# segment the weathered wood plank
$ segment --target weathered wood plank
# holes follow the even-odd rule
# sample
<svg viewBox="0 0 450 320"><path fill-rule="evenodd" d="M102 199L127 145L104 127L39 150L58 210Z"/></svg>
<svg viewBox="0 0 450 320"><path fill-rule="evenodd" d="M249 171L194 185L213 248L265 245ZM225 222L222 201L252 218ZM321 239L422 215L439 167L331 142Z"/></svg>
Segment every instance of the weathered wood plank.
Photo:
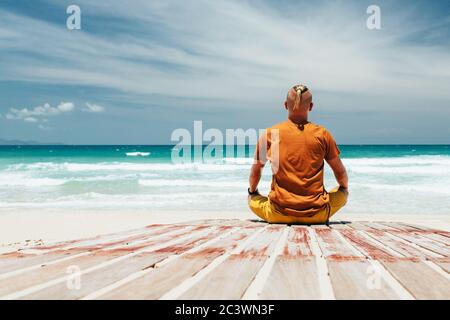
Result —
<svg viewBox="0 0 450 320"><path fill-rule="evenodd" d="M83 275L82 276L83 285L79 289L75 290L69 289L65 283L61 283L41 291L25 296L25 299L78 299L93 292L122 279L132 273L145 269L153 267L156 263L161 261L171 255L182 253L216 237L222 231L229 229L229 227L223 226L217 230L214 228L209 228L209 232L206 233L202 232L193 234L191 238L181 243L166 246L160 249L149 252L143 252L116 263ZM203 230L205 227L199 225L198 230ZM152 245L161 244L160 243L152 243Z"/></svg>
<svg viewBox="0 0 450 320"><path fill-rule="evenodd" d="M444 270L445 272L450 273L450 259L448 258L445 258L441 259L433 259L432 261Z"/></svg>
<svg viewBox="0 0 450 320"><path fill-rule="evenodd" d="M130 258L138 254L141 249L151 248L172 241L176 242L178 238L182 239L188 235L192 235L192 238L188 240L193 246L196 243L192 243L193 239L203 239L204 231L205 233L204 227L198 227L193 229L189 228L184 228L177 232L176 234L172 233L155 238L144 243L137 245L117 248L109 250L101 251L101 257L106 257L101 261L96 261L98 256L96 253L90 253L86 256L76 258L71 262L73 266L77 266L77 263L84 264L81 262L88 264L91 258L98 263L88 268L83 269L79 268L82 272L92 272L86 270L95 269L100 279L106 275L103 272L106 267L109 267L110 263L113 267L121 264L123 258ZM31 272L38 272L38 278L32 278L35 279L39 279L39 271L43 272L40 279L40 283L50 283L49 287L45 287L32 294L33 297L47 297L52 291L54 285L61 290L56 292L62 293L67 288L64 281L67 276L62 274L67 270L63 268L57 269L59 264L51 265L51 269L61 276L53 280L46 278L47 277L53 278L52 273L47 273L45 267L38 270L28 271ZM155 255L159 255L161 254L165 257L171 253L167 252L163 253L154 251ZM19 278L24 277L26 274L22 273L16 276ZM211 230L210 233L215 234L215 230ZM40 284L39 284L34 287L40 287ZM53 285L53 281L58 282ZM8 292L8 296L13 292ZM178 247L173 249L176 250L180 248ZM88 288L85 284L84 289ZM55 271L59 269L59 273Z"/></svg>
<svg viewBox="0 0 450 320"><path fill-rule="evenodd" d="M166 258L169 254L159 254L143 252L128 258L112 265L109 265L96 271L85 274L81 274L80 279L80 287L75 287L70 285L71 281L70 279L39 291L30 294L20 298L21 299L29 300L50 299L66 300L71 299L78 299L109 284L119 280L125 277L131 273L151 267L156 263Z"/></svg>
<svg viewBox="0 0 450 320"><path fill-rule="evenodd" d="M417 230L429 232L433 232L437 230L428 227L416 225L415 224L399 222L397 225L405 227L407 231L413 231Z"/></svg>
<svg viewBox="0 0 450 320"><path fill-rule="evenodd" d="M317 226L312 226L317 238L318 242L324 258L329 259L340 260L350 260L364 258L362 254L358 253L353 250L340 238L335 229L331 229L327 227Z"/></svg>
<svg viewBox="0 0 450 320"><path fill-rule="evenodd" d="M18 261L11 257L8 261L3 261L3 267L7 266L6 262L9 262L9 271L0 274L0 280L6 277L10 278L11 273L16 273L15 277L18 278L26 277L27 273L42 271L50 265L54 268L58 267L59 264L67 264L76 265L80 259L85 260L89 259L91 257L104 256L106 260L108 255L113 257L117 253L126 254L148 246L155 245L165 241L169 241L174 237L186 235L203 229L203 227L193 228L183 228L160 235L159 233L155 233L153 237L146 237L137 241L128 241L124 240L121 245L107 246L106 247L100 246L94 250L90 250L80 251L76 248L58 252L50 252L46 254L29 257L25 255L25 261ZM101 254L97 255L96 256L96 252ZM27 270L31 268L33 270Z"/></svg>
<svg viewBox="0 0 450 320"><path fill-rule="evenodd" d="M25 254L18 252L11 253L4 257L0 259L0 275L14 271L20 269L25 268L36 265L41 265L52 262L57 260L66 258L70 256L74 256L79 253L78 251L60 250L61 251L56 251L43 255L29 254Z"/></svg>
<svg viewBox="0 0 450 320"><path fill-rule="evenodd" d="M266 260L266 256L255 256L244 258L240 257L237 255L233 255L225 261L204 278L201 280L179 297L179 299L196 300L206 299L221 300L235 300L240 299Z"/></svg>
<svg viewBox="0 0 450 320"><path fill-rule="evenodd" d="M289 231L288 237L282 254L278 256L268 277L259 298L264 299L320 299L321 295L319 287L318 271L315 259L311 249L311 241L307 227L296 226L292 226Z"/></svg>
<svg viewBox="0 0 450 320"><path fill-rule="evenodd" d="M365 233L398 253L407 258L416 259L422 258L422 259L442 257L442 256L427 250L423 249L419 249L413 246L405 240L400 239L393 236L389 233L373 228L371 223L365 223L370 228L365 231Z"/></svg>
<svg viewBox="0 0 450 320"><path fill-rule="evenodd" d="M421 235L432 240L439 242L443 244L447 247L450 247L450 238L439 233L435 233L423 232Z"/></svg>
<svg viewBox="0 0 450 320"><path fill-rule="evenodd" d="M391 223L383 222L384 225L388 224L392 227L396 227L396 230L405 231L405 232L418 234L422 236L442 243L446 245L446 246L450 246L450 233L442 230L438 230L412 224L406 223Z"/></svg>
<svg viewBox="0 0 450 320"><path fill-rule="evenodd" d="M49 265L42 265L42 267L37 270L27 272L11 277L4 279L0 279L0 297L12 292L16 292L39 284L48 281L65 276L73 268L85 269L112 259L116 258L121 255L120 253L110 254L106 254L103 252L98 252L55 264Z"/></svg>
<svg viewBox="0 0 450 320"><path fill-rule="evenodd" d="M357 221L358 222L352 222L345 225L347 227L349 227L356 230L361 231L370 231L372 228L366 225L365 223Z"/></svg>
<svg viewBox="0 0 450 320"><path fill-rule="evenodd" d="M239 253L233 254L226 260L214 269L179 297L181 299L240 299L264 263L268 256L273 250L283 231L284 226L269 226L255 239L250 243Z"/></svg>
<svg viewBox="0 0 450 320"><path fill-rule="evenodd" d="M449 299L450 287L450 281L440 274L428 266L422 261L415 262L413 261L380 261L392 275L417 299Z"/></svg>
<svg viewBox="0 0 450 320"><path fill-rule="evenodd" d="M188 229L181 227L177 226L173 226L148 232L144 234L133 236L124 239L109 241L101 243L94 243L92 244L86 243L80 246L71 246L68 248L61 249L73 252L83 252L90 251L92 252L100 250L111 250L133 248L138 248L145 245L150 242L152 242L159 238L160 236L165 237L169 235L175 235L179 233L184 233L188 231Z"/></svg>
<svg viewBox="0 0 450 320"><path fill-rule="evenodd" d="M377 269L365 259L357 260L348 260L340 261L331 259L327 261L329 270L330 277L336 299L355 300L363 299L365 300L394 299L398 299L399 298L395 292L382 276L377 275Z"/></svg>
<svg viewBox="0 0 450 320"><path fill-rule="evenodd" d="M318 274L318 270L314 257L302 257L292 258L283 256L279 256L276 261L262 292L259 297L261 299L284 299L282 300L320 299L321 295L319 287Z"/></svg>
<svg viewBox="0 0 450 320"><path fill-rule="evenodd" d="M343 241L337 233L346 230L353 230L348 225L333 225L331 229L325 228L314 228L324 257L326 259L331 282L336 299L397 299L398 297L395 292L383 278L379 278L379 286L373 286L370 281L375 269L362 253L355 249L348 248L350 244Z"/></svg>
<svg viewBox="0 0 450 320"><path fill-rule="evenodd" d="M371 227L382 231L388 232L392 231L397 232L415 233L432 240L440 242L446 245L446 246L450 246L450 237L446 236L444 231L434 230L428 228L412 225L400 223L399 224L395 223L389 223L390 226L383 225L382 223L364 223L366 224L370 224Z"/></svg>
<svg viewBox="0 0 450 320"><path fill-rule="evenodd" d="M144 237L147 235L153 235L159 231L166 232L170 229L176 228L179 226L169 225L164 225L155 224L146 227L122 232L102 235L97 236L83 239L52 243L48 245L37 246L24 248L24 252L35 250L39 251L42 250L43 252L53 250L57 250L77 248L82 248L91 247L99 244L118 243L125 241L130 241L135 238Z"/></svg>
<svg viewBox="0 0 450 320"><path fill-rule="evenodd" d="M381 248L377 248L375 243L371 243L356 233L348 230L341 230L341 233L347 238L365 254L369 257L378 260L390 273L394 278L398 281L417 299L441 299L450 292L449 281L425 264L424 262L412 259L407 260L403 258L399 259L391 255L385 250ZM408 232L406 237L421 237L412 232ZM405 235L406 231L389 231L398 234Z"/></svg>
<svg viewBox="0 0 450 320"><path fill-rule="evenodd" d="M392 230L396 231L400 230L400 229L385 225L379 222L375 221L376 222L361 222L367 225L370 225L370 227L380 231L387 232L392 231ZM391 224L394 225L396 224Z"/></svg>
<svg viewBox="0 0 450 320"><path fill-rule="evenodd" d="M188 221L181 224L190 225L198 225L219 226L225 226L246 227L262 227L268 224L264 223L250 220L230 219L202 219L198 220Z"/></svg>
<svg viewBox="0 0 450 320"><path fill-rule="evenodd" d="M293 258L307 256L313 256L313 253L311 249L311 240L309 235L308 228L303 226L292 226L289 231L287 239L282 255L288 257Z"/></svg>
<svg viewBox="0 0 450 320"><path fill-rule="evenodd" d="M390 252L377 244L375 240L370 240L363 236L357 231L349 227L338 227L337 228L342 236L343 236L356 248L363 254L367 257L377 260L381 259L390 260L394 260L398 258L398 257L394 255Z"/></svg>
<svg viewBox="0 0 450 320"><path fill-rule="evenodd" d="M394 231L389 232L396 236L406 240L410 242L446 257L450 257L450 249L446 245L442 243L425 237L419 234L412 232Z"/></svg>
<svg viewBox="0 0 450 320"><path fill-rule="evenodd" d="M232 250L257 230L246 229L244 228L233 233L227 237L205 247L198 251L191 253L187 253L175 260L159 267L158 265L152 270L146 274L99 297L99 299L157 299L187 279L193 276L210 264L214 260L226 252Z"/></svg>
<svg viewBox="0 0 450 320"><path fill-rule="evenodd" d="M88 251L93 251L117 247L132 246L136 241L140 241L161 235L162 233L178 230L182 230L182 227L163 228L165 229L157 228L151 229L145 233L127 238L122 238L121 240L111 241L112 238L103 238L103 240L107 240L111 242L102 243L97 241L93 242L90 240L86 242L80 241L81 242L72 243L68 249L64 249L63 245L60 249L59 246L53 247L47 252L39 251L32 253L26 253L30 251L20 251L7 254L0 256L0 275L6 273L40 264L44 264L52 262L56 260L64 258Z"/></svg>

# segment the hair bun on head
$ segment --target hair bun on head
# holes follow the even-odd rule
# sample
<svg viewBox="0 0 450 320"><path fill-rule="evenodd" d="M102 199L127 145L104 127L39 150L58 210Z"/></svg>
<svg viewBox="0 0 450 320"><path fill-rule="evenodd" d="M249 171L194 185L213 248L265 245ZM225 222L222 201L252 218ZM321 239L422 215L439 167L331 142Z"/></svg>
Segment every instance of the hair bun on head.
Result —
<svg viewBox="0 0 450 320"><path fill-rule="evenodd" d="M293 88L295 91L297 95L294 105L294 109L296 109L301 106L302 94L308 91L308 89L305 85L299 84L301 85L295 85Z"/></svg>
<svg viewBox="0 0 450 320"><path fill-rule="evenodd" d="M300 84L302 85L296 85L292 88L296 91L297 95L301 96L304 93L308 91L308 88L304 85Z"/></svg>

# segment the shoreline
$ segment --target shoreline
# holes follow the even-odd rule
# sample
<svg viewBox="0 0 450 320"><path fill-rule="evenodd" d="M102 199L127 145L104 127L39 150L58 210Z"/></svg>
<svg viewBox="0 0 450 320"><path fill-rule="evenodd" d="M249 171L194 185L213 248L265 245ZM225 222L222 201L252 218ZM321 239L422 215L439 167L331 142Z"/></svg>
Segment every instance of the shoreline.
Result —
<svg viewBox="0 0 450 320"><path fill-rule="evenodd" d="M165 211L153 212L149 210L132 210L128 209L106 210L64 209L0 209L0 253L16 250L21 247L48 244L54 242L73 240L129 230L143 227L152 224L178 223L202 219L259 219L249 211L235 212L210 212L188 211L180 212ZM330 221L378 221L403 222L441 230L450 231L450 216L443 214L438 215L414 214L356 214L343 212L338 214Z"/></svg>

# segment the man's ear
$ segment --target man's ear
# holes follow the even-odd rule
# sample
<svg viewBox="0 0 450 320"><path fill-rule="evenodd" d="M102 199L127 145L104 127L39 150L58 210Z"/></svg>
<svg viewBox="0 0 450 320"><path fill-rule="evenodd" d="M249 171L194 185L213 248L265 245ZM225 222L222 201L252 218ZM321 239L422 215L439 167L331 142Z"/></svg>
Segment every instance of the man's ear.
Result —
<svg viewBox="0 0 450 320"><path fill-rule="evenodd" d="M311 101L309 111L312 111L314 105Z"/></svg>
<svg viewBox="0 0 450 320"><path fill-rule="evenodd" d="M288 109L288 105L286 100L284 104L286 111Z"/></svg>

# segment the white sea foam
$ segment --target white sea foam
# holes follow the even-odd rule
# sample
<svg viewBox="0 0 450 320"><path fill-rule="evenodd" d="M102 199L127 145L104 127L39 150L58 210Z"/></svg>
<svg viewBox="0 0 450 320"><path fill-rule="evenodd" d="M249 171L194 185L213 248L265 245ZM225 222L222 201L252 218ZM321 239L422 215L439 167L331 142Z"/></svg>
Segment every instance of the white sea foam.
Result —
<svg viewBox="0 0 450 320"><path fill-rule="evenodd" d="M245 190L247 183L246 181L231 181L209 180L184 180L176 179L172 180L164 179L152 179L150 180L139 180L139 184L143 186L153 186L157 187L172 186L190 187L189 186L201 187L222 188L234 187L239 188Z"/></svg>
<svg viewBox="0 0 450 320"><path fill-rule="evenodd" d="M409 184L397 184L399 185L392 184L370 183L363 183L353 182L351 185L352 189L363 188L371 189L375 190L392 191L404 193L414 192L418 192L430 194L430 193L448 195L450 194L450 185L446 184L415 184L411 185Z"/></svg>
<svg viewBox="0 0 450 320"><path fill-rule="evenodd" d="M129 156L133 157L142 156L149 156L150 154L150 152L127 152L126 155Z"/></svg>
<svg viewBox="0 0 450 320"><path fill-rule="evenodd" d="M227 163L233 164L244 165L253 164L254 160L253 158L224 158L224 162Z"/></svg>
<svg viewBox="0 0 450 320"><path fill-rule="evenodd" d="M220 199L225 195L220 191L214 192L180 192L175 195L170 193L158 194L143 194L119 195L103 194L94 192L51 198L42 199L42 201L29 201L25 202L9 201L0 201L0 208L9 208L13 207L26 208L124 208L174 208L180 207L181 204L184 209L189 209L188 206L192 209L207 209L211 198ZM228 192L226 196L236 199L241 199L241 202L245 202L246 196L245 192ZM199 202L203 205L198 206Z"/></svg>
<svg viewBox="0 0 450 320"><path fill-rule="evenodd" d="M445 174L445 170L450 170L450 166L418 166L396 167L370 166L354 166L348 165L347 167L349 171L361 174L380 174L401 175L403 176L407 174L414 175L434 175Z"/></svg>
<svg viewBox="0 0 450 320"><path fill-rule="evenodd" d="M138 181L141 178L148 178L157 177L157 174L127 174L105 175L99 175L83 177L52 178L33 176L32 174L28 174L13 172L0 172L0 186L18 186L33 187L56 186L61 186L73 182L80 183L103 182L108 182L132 180Z"/></svg>
<svg viewBox="0 0 450 320"><path fill-rule="evenodd" d="M137 171L156 171L179 170L218 171L222 171L241 170L249 167L253 162L253 158L225 158L217 163L159 163L141 162L137 163L131 162L110 162L88 163L66 162L62 163L48 162L39 162L28 164L15 164L7 167L7 171L37 170L42 171L69 171L73 172L84 171L104 171L108 170ZM387 158L352 158L343 160L347 167L360 171L366 170L370 172L379 168L393 168L397 169L398 167L419 169L418 167L426 168L441 167L450 168L450 156L411 156L407 157Z"/></svg>
<svg viewBox="0 0 450 320"><path fill-rule="evenodd" d="M40 163L28 164L21 164L11 165L6 169L9 171L34 170L47 171L66 171L70 172L103 171L137 171L141 172L150 171L165 171L182 170L205 171L225 171L242 170L242 166L229 164L188 163L177 164L167 163L143 163L121 162L84 163L74 163L68 162L64 163L44 162L38 162Z"/></svg>
<svg viewBox="0 0 450 320"><path fill-rule="evenodd" d="M27 176L22 174L0 173L0 186L12 187L14 186L37 187L56 186L63 185L66 181L63 179L45 178L47 177L39 178L35 178Z"/></svg>
<svg viewBox="0 0 450 320"><path fill-rule="evenodd" d="M344 158L343 161L346 165L350 166L425 166L429 165L450 166L450 156L438 155L423 155L419 156L392 157L366 158Z"/></svg>

